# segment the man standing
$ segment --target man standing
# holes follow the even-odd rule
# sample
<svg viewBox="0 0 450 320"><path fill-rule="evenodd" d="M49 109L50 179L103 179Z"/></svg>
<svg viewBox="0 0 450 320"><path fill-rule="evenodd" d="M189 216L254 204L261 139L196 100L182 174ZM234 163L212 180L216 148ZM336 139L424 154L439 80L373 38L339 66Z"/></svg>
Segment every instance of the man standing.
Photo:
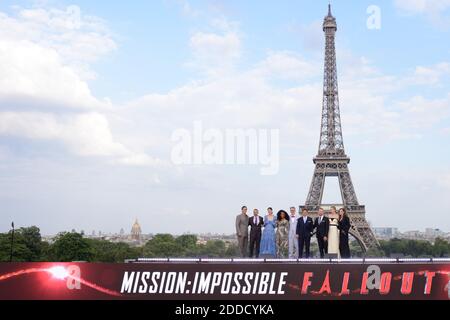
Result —
<svg viewBox="0 0 450 320"><path fill-rule="evenodd" d="M299 255L298 244L298 240L296 236L297 223L298 219L295 207L291 207L290 210L290 218L289 223L290 221L289 238L289 258L292 259L296 259Z"/></svg>
<svg viewBox="0 0 450 320"><path fill-rule="evenodd" d="M259 216L259 211L258 209L254 209L253 213L253 217L249 219L250 231L250 257L253 258L254 254L256 258L259 258L260 250L260 246L262 234L262 228L264 224L263 218Z"/></svg>
<svg viewBox="0 0 450 320"><path fill-rule="evenodd" d="M310 242L312 233L314 229L314 223L311 217L308 216L308 212L307 208L302 210L302 215L297 222L296 235L298 239L299 255L299 259L303 258L303 254L305 253L305 258L309 259L310 255Z"/></svg>
<svg viewBox="0 0 450 320"><path fill-rule="evenodd" d="M323 259L328 252L328 242L329 224L329 220L328 218L324 216L324 212L323 208L320 208L318 214L319 215L315 220L314 227L316 230L316 235L318 243L320 253L320 257Z"/></svg>
<svg viewBox="0 0 450 320"><path fill-rule="evenodd" d="M248 254L247 249L248 251L248 233L249 219L247 215L247 207L243 206L241 210L241 214L236 217L236 230L238 241L239 248L241 253L241 256L245 258Z"/></svg>

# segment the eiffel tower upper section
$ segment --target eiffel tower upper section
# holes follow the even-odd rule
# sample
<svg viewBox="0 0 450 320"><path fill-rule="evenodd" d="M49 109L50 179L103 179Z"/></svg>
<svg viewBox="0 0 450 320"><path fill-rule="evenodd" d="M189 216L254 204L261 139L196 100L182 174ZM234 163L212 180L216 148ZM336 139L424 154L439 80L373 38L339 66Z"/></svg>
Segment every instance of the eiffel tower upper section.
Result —
<svg viewBox="0 0 450 320"><path fill-rule="evenodd" d="M323 28L326 40L324 78L323 104L321 130L319 150L317 159L337 158L347 158L344 147L340 114L338 88L335 38L337 27L336 20L331 11L331 5L329 5L328 15L324 18Z"/></svg>

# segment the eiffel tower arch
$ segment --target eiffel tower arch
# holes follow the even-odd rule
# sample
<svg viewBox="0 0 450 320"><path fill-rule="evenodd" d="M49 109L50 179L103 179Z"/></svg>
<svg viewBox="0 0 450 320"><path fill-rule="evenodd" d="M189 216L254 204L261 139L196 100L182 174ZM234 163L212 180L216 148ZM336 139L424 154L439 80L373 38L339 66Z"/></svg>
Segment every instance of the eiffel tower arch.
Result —
<svg viewBox="0 0 450 320"><path fill-rule="evenodd" d="M331 4L327 15L324 20L323 27L326 42L325 49L324 88L320 141L318 154L314 159L315 169L310 188L305 205L300 208L306 208L314 219L318 214L319 208L322 207L326 208L331 206L342 207L346 208L352 224L350 233L358 242L361 246L364 252L372 248L379 248L379 244L366 219L365 205L360 205L356 195L349 169L350 158L346 155L344 145L340 114L338 88L335 37L337 26L336 20L331 11ZM327 177L337 177L339 183L342 203L338 204L326 204L322 203L324 191L325 183Z"/></svg>

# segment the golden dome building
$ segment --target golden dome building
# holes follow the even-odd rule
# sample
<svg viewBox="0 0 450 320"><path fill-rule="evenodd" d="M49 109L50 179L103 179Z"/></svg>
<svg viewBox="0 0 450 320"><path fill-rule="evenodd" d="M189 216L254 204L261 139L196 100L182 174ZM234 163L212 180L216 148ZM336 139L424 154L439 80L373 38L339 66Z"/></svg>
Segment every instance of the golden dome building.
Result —
<svg viewBox="0 0 450 320"><path fill-rule="evenodd" d="M138 219L136 219L136 221L133 225L131 231L131 239L135 241L141 241L142 239L142 230L140 225L138 221Z"/></svg>

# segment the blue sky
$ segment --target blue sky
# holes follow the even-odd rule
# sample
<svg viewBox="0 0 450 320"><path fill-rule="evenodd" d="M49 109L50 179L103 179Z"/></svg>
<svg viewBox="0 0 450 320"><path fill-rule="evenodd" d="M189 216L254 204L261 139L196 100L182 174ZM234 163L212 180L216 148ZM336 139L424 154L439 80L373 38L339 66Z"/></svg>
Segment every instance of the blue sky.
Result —
<svg viewBox="0 0 450 320"><path fill-rule="evenodd" d="M144 232L233 232L233 218L242 204L262 209L269 206L282 209L305 201L313 169L312 158L317 151L320 118L324 44L321 23L327 11L327 1L210 1L165 0L120 2L102 1L49 1L0 1L0 196L4 218L0 223L0 230L7 231L11 219L19 225L39 225L45 234L74 229L113 232L129 228L136 217L140 219ZM352 175L360 202L366 205L368 218L374 226L394 226L405 230L435 227L450 230L450 219L445 212L449 205L450 179L449 152L450 124L450 2L433 0L335 1L332 6L338 23L337 50L344 140L351 162ZM170 164L171 133L180 128L190 128L197 119L212 128L272 128L281 130L280 171L276 176L260 177L258 168L247 166L174 166ZM372 30L367 27L367 8L375 4L381 12L381 29ZM204 217L223 221L213 231ZM171 224L173 216L181 223Z"/></svg>
<svg viewBox="0 0 450 320"><path fill-rule="evenodd" d="M94 15L104 19L120 49L92 65L102 81L94 81L90 85L94 93L100 97L105 96L121 101L125 99L135 98L150 92L165 92L177 85L181 85L196 76L182 65L190 58L189 43L188 39L193 32L210 28L205 23L205 16L224 17L239 24L239 29L244 37L242 67L248 66L262 58L269 50L281 50L300 51L307 56L320 53L322 48L318 46L319 52L308 50L302 42L302 27L322 20L322 12L326 9L327 1L282 1L277 3L268 1L193 1L189 3L191 10L200 12L189 14L183 10L183 1L172 0L152 1L133 1L129 3L102 1L50 1L45 1L46 5L62 8L75 4L81 8L84 14ZM393 72L404 72L421 64L427 58L427 65L447 60L450 50L445 40L449 30L437 28L425 18L413 16L398 11L393 1L336 1L332 10L339 19L338 45L349 47L357 55L361 55L375 62L379 68ZM368 15L366 11L369 6L374 4L378 5L382 11L382 27L379 31L369 30L366 26ZM14 13L13 6L19 6L24 8L36 6L37 1L2 1L0 7L3 12ZM124 87L122 81L125 77L128 85Z"/></svg>

